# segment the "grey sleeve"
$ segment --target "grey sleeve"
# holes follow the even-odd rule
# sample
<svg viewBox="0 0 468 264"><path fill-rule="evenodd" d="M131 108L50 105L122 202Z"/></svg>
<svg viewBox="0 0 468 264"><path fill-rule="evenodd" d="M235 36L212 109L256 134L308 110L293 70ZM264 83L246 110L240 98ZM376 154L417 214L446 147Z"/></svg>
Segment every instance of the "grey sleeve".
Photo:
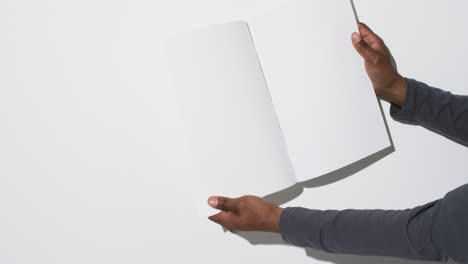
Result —
<svg viewBox="0 0 468 264"><path fill-rule="evenodd" d="M280 218L280 234L285 242L302 247L309 247L331 253L380 256L389 256L410 259L432 261L447 261L449 257L461 263L468 263L468 201L468 184L449 193L442 199L412 209L402 210L345 210L341 211L331 210L324 211L307 209L299 207L289 207L284 210Z"/></svg>
<svg viewBox="0 0 468 264"><path fill-rule="evenodd" d="M444 136L458 143L468 146L468 96L453 95L452 93L441 90L437 88L431 87L424 83L411 79L406 79L408 86L407 94L404 105L402 108L392 104L390 110L392 118L398 121L409 124L419 125Z"/></svg>
<svg viewBox="0 0 468 264"><path fill-rule="evenodd" d="M412 209L402 210L346 210L342 211L330 210L324 211L293 207L286 208L283 212L280 219L280 232L283 239L287 242L298 246L309 247L332 253L397 257L410 259L440 261L446 261L449 257L461 263L468 263L468 184L449 193L442 199ZM404 106L401 108L395 105L390 106L391 115L395 120L415 125L420 125L445 136L461 144L468 145L468 97L455 95L427 85L412 79L407 79L408 91Z"/></svg>

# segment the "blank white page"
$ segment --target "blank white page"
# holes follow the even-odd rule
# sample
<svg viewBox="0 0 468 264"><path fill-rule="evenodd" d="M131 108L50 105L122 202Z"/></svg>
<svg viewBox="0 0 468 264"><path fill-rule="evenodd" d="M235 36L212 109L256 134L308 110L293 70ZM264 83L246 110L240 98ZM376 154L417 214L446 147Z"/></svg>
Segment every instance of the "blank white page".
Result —
<svg viewBox="0 0 468 264"><path fill-rule="evenodd" d="M171 68L179 102L188 143L189 160L180 160L185 163L192 163L192 168L187 172L188 180L185 184L191 184L194 191L194 200L198 206L198 211L203 217L216 213L207 206L207 198L212 195L218 195L236 197L248 194L264 196L288 187L295 183L295 177L277 119L259 63L247 24L243 22L234 22L208 28L185 35L172 43Z"/></svg>
<svg viewBox="0 0 468 264"><path fill-rule="evenodd" d="M252 35L279 120L298 181L302 181L314 178L348 165L391 145L374 91L364 69L363 61L352 46L351 34L358 29L349 0L290 0L274 13L249 21Z"/></svg>

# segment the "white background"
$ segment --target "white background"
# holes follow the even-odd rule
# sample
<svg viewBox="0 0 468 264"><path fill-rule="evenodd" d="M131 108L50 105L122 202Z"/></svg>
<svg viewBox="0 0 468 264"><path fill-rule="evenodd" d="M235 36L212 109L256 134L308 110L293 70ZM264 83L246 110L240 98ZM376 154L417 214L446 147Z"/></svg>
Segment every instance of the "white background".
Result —
<svg viewBox="0 0 468 264"><path fill-rule="evenodd" d="M252 245L241 237L225 232L207 220L195 218L195 212L187 207L189 187L177 174L184 143L178 140L179 126L167 80L163 42L170 33L190 27L255 16L279 2L271 0L240 0L102 1L4 1L0 2L0 263L285 263L311 263L325 261L337 263L407 263L396 259L338 256L282 245ZM468 149L421 128L399 124L388 118L396 149L391 155L352 176L328 185L304 190L302 195L285 205L324 209L367 208L400 209L413 207L440 198L447 192L465 183ZM466 1L400 0L385 1L357 0L356 4L361 18L377 31L392 49L402 74L457 93L468 94L466 79L468 69ZM282 240L276 235L251 234L263 239L262 243L278 243Z"/></svg>

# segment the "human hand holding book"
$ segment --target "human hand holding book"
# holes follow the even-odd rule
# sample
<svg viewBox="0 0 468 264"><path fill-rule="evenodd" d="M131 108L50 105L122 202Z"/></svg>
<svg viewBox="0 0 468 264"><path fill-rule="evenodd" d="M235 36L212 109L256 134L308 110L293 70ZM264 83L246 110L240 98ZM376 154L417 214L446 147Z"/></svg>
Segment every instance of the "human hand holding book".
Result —
<svg viewBox="0 0 468 264"><path fill-rule="evenodd" d="M395 61L390 51L387 47L382 39L371 30L368 26L363 23L358 23L360 33L352 33L352 41L355 48L364 59L365 63L365 67L369 77L372 82L375 91L378 96L387 101L395 104L401 107L404 105L404 100L406 96L407 89L406 80L398 73Z"/></svg>

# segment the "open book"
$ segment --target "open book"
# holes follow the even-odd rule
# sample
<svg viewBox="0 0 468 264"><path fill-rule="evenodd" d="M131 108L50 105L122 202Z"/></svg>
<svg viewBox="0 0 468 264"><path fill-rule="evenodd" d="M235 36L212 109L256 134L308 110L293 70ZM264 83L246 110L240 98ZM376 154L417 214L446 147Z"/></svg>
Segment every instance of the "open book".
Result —
<svg viewBox="0 0 468 264"><path fill-rule="evenodd" d="M358 30L350 0L293 0L272 13L244 22L235 22L218 25L179 36L171 44L170 61L174 79L174 85L179 101L189 147L191 168L189 177L199 212L203 217L217 212L207 206L207 197L214 195L237 197L247 194L263 196L280 191L298 182L306 181L331 172L391 146L390 141L375 93L365 71L362 59L352 46L351 33Z"/></svg>

